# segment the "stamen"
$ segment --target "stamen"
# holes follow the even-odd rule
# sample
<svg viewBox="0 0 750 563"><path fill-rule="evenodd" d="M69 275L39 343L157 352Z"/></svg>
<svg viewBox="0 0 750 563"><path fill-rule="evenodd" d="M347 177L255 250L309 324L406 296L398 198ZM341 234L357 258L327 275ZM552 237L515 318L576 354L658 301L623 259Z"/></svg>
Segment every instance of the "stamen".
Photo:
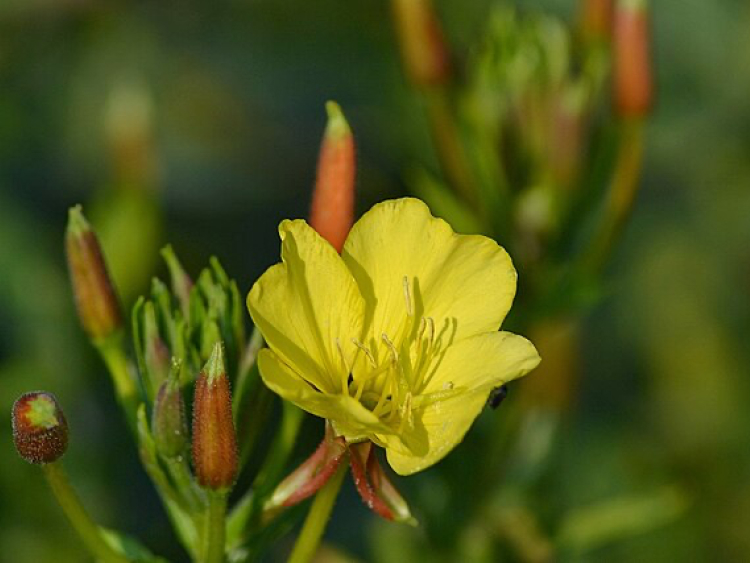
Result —
<svg viewBox="0 0 750 563"><path fill-rule="evenodd" d="M397 365L399 361L399 355L394 344L384 332L382 335L382 339L391 352L392 358L392 364Z"/></svg>
<svg viewBox="0 0 750 563"><path fill-rule="evenodd" d="M408 279L407 275L403 277L403 282L404 296L405 298L407 315L411 317L414 313L412 303L410 288Z"/></svg>
<svg viewBox="0 0 750 563"><path fill-rule="evenodd" d="M399 424L399 432L403 432L405 423L410 429L414 427L412 408L412 395L409 391L405 397L404 403L402 405L400 409L401 420Z"/></svg>
<svg viewBox="0 0 750 563"><path fill-rule="evenodd" d="M373 355L371 351L362 343L356 339L352 338L351 340L353 344L359 348L367 357L373 367L377 367L377 364Z"/></svg>
<svg viewBox="0 0 750 563"><path fill-rule="evenodd" d="M435 337L435 323L433 317L427 317L426 319L428 334L428 342L430 347L432 347L434 343Z"/></svg>
<svg viewBox="0 0 750 563"><path fill-rule="evenodd" d="M336 338L336 345L342 360L345 369L342 376L342 393L349 395L349 384L348 380L351 373L351 370L349 365L344 354L339 338Z"/></svg>
<svg viewBox="0 0 750 563"><path fill-rule="evenodd" d="M417 332L416 347L418 352L421 352L421 347L422 341L426 327L426 322L424 317L421 317L419 323Z"/></svg>

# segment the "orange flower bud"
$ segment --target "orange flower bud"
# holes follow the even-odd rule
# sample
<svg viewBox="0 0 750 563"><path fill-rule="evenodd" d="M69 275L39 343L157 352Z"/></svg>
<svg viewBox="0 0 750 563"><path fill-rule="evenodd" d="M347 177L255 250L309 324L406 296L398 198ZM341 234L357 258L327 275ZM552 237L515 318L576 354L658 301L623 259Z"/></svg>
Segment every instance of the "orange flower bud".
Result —
<svg viewBox="0 0 750 563"><path fill-rule="evenodd" d="M583 0L581 6L581 27L583 35L589 41L595 42L608 41L611 35L613 0Z"/></svg>
<svg viewBox="0 0 750 563"><path fill-rule="evenodd" d="M327 102L328 121L322 143L319 157L316 184L314 190L309 224L340 253L354 220L354 208L356 160L354 139L350 128L339 106L334 102Z"/></svg>
<svg viewBox="0 0 750 563"><path fill-rule="evenodd" d="M68 443L68 426L63 413L54 395L41 391L25 393L13 404L12 417L13 437L15 446L20 456L28 462L34 464L45 464L53 462L60 458L66 451Z"/></svg>
<svg viewBox="0 0 750 563"><path fill-rule="evenodd" d="M123 320L117 297L109 275L98 239L83 215L81 207L77 206L70 209L65 243L68 264L78 315L84 329L91 339L98 341L104 339L121 329L123 325Z"/></svg>
<svg viewBox="0 0 750 563"><path fill-rule="evenodd" d="M236 478L238 469L238 458L235 432L232 415L230 386L226 373L221 342L214 346L212 354L196 381L193 408L193 418L192 455L195 474L199 484L203 487L213 490L224 490L232 487Z"/></svg>
<svg viewBox="0 0 750 563"><path fill-rule="evenodd" d="M614 42L613 49L615 109L621 117L639 117L648 113L652 105L653 93L649 16L646 0L618 0L614 17Z"/></svg>
<svg viewBox="0 0 750 563"><path fill-rule="evenodd" d="M446 82L450 73L450 59L443 34L432 4L431 0L394 0L392 4L394 17L403 60L409 78L418 86L428 86L440 84Z"/></svg>

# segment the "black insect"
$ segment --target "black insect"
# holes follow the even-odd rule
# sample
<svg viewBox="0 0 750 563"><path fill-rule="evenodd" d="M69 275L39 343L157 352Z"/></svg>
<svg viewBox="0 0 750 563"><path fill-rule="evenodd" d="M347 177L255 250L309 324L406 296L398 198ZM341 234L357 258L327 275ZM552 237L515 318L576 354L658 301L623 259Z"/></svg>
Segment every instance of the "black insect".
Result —
<svg viewBox="0 0 750 563"><path fill-rule="evenodd" d="M493 409L497 409L506 397L507 397L508 391L507 385L503 385L493 389L490 393L487 400L487 405Z"/></svg>

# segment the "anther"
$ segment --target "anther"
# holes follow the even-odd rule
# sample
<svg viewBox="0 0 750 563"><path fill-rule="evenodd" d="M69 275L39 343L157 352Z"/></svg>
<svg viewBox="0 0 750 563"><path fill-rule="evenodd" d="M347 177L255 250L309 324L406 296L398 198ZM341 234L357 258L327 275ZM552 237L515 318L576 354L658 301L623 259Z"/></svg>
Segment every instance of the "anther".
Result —
<svg viewBox="0 0 750 563"><path fill-rule="evenodd" d="M391 352L392 357L392 361L394 365L398 364L399 356L395 346L393 343L385 333L382 334L382 339Z"/></svg>
<svg viewBox="0 0 750 563"><path fill-rule="evenodd" d="M377 364L373 355L371 351L366 346L356 339L352 338L351 342L365 354L373 367L377 368Z"/></svg>
<svg viewBox="0 0 750 563"><path fill-rule="evenodd" d="M405 297L407 315L411 317L414 313L412 302L410 289L408 277L404 275L403 279L404 299Z"/></svg>
<svg viewBox="0 0 750 563"><path fill-rule="evenodd" d="M427 317L426 319L428 334L428 341L430 346L432 346L434 342L435 336L435 323L433 317Z"/></svg>

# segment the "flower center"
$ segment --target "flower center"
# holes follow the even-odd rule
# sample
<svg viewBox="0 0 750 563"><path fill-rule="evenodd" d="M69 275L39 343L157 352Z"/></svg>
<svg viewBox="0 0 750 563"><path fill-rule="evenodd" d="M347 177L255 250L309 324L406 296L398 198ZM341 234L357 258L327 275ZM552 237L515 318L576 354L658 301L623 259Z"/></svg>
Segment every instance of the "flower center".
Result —
<svg viewBox="0 0 750 563"><path fill-rule="evenodd" d="M408 277L404 275L403 284L405 315L398 329L392 337L384 333L369 340L369 346L356 339L351 340L361 353L355 361L356 368L346 360L341 344L337 341L339 352L347 369L346 381L342 381L342 391L354 398L383 421L401 431L406 426L413 427L415 410L456 395L460 390L454 388L452 382L446 382L438 392L424 393L447 346L441 337L448 329L447 322L438 335L434 318L422 315L417 318L415 305Z"/></svg>

